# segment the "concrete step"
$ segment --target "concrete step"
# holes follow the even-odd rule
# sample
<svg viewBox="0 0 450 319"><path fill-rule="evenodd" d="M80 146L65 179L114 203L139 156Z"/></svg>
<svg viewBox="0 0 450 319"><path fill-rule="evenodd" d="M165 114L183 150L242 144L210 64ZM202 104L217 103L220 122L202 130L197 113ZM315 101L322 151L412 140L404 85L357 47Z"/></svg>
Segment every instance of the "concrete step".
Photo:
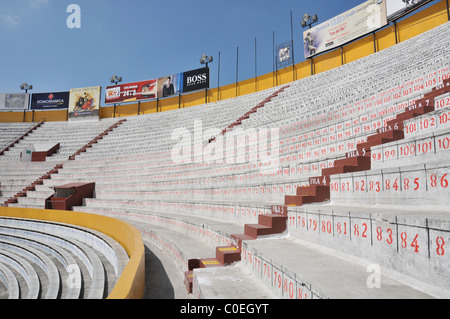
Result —
<svg viewBox="0 0 450 319"><path fill-rule="evenodd" d="M436 289L392 271L378 266L370 261L335 251L313 243L294 238L288 236L280 239L263 239L243 242L243 252L247 252L253 256L253 260L243 259L242 263L258 274L261 281L267 284L274 294L281 298L296 299L300 298L307 299L325 298L340 299L425 299L438 297L434 294ZM264 276L269 276L268 281Z"/></svg>
<svg viewBox="0 0 450 319"><path fill-rule="evenodd" d="M328 168L322 170L322 175L327 176L346 173L359 171L370 170L371 166L371 158L367 156L358 156L356 157L346 158L335 161L335 166ZM362 143L365 144L367 143Z"/></svg>
<svg viewBox="0 0 450 319"><path fill-rule="evenodd" d="M250 271L239 262L231 266L203 268L196 269L192 272L193 290L192 294L195 298L202 299L234 299L238 300L259 299L277 299L278 297L267 287ZM261 313L264 313L261 307L260 309ZM258 313L255 309L253 313Z"/></svg>

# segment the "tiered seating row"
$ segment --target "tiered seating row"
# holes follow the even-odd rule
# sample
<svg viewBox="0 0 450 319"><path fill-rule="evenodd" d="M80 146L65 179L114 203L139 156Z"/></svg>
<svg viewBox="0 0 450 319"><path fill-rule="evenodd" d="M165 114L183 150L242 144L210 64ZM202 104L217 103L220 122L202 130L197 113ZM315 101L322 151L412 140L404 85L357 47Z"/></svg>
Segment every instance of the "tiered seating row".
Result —
<svg viewBox="0 0 450 319"><path fill-rule="evenodd" d="M84 145L88 143L91 139L102 132L110 126L117 119L107 119L102 121L92 122L45 122L36 130L19 141L14 147L7 151L0 157L0 161L15 162L20 162L20 153L31 145L42 143L60 143L60 148L57 154L47 158L47 161L59 162L67 160L69 156L73 154Z"/></svg>
<svg viewBox="0 0 450 319"><path fill-rule="evenodd" d="M350 174L331 176L330 188L332 195L332 200L336 202L363 201L370 204L380 202L393 204L399 201L405 201L405 205L411 205L446 206L446 190L448 186L447 174L447 165L449 142L449 129L445 120L448 110L442 101L448 99L449 93L436 96L434 111L404 121L399 124L404 127L406 138L400 140L371 147L372 170L364 172L358 172ZM450 81L446 81L447 85L442 91L450 91Z"/></svg>
<svg viewBox="0 0 450 319"><path fill-rule="evenodd" d="M11 191L7 196L11 197L5 201L4 200L4 205L13 205L18 202L18 198L22 198L26 196L29 191L34 191L37 185L42 185L44 180L49 180L52 174L58 173L58 170L63 168L63 164L56 164L52 169L48 170L42 175L38 178L33 174L27 177L30 179L23 181L19 185L15 185L16 183L15 179L20 179L16 174L9 172L4 174L0 176L1 177L6 180L6 183L12 183L14 186L10 189L17 192L13 195L11 195ZM81 154L90 148L110 132L116 128L126 120L122 119L114 124L92 139L86 144L77 151L68 157L68 160L73 160L80 154ZM30 167L34 168L41 167L33 163ZM13 170L17 170L16 166ZM21 187L25 185L28 187ZM34 178L33 182L30 181ZM11 179L11 182L7 181ZM23 164L26 165L31 165L29 164ZM49 164L43 164L46 165L51 165Z"/></svg>
<svg viewBox="0 0 450 319"><path fill-rule="evenodd" d="M68 299L90 298L89 299L105 298L113 288L116 281L128 262L128 257L124 249L115 241L101 233L83 228L63 224L11 218L0 218L0 271L3 278L8 278L6 285L9 290L9 298L16 299L55 299L59 298Z"/></svg>

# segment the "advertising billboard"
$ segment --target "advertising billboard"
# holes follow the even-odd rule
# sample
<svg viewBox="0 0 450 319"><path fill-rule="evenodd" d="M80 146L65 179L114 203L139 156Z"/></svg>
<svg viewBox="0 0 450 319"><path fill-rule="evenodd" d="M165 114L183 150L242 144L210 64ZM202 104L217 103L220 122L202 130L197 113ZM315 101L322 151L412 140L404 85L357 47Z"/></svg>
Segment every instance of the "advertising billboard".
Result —
<svg viewBox="0 0 450 319"><path fill-rule="evenodd" d="M69 104L68 108L69 114L68 113L69 120L82 120L99 119L99 113L101 93L101 89L100 85L95 87L92 87L73 89L70 90L70 95Z"/></svg>
<svg viewBox="0 0 450 319"><path fill-rule="evenodd" d="M30 94L26 93L0 93L0 110L28 110L29 104L29 98Z"/></svg>
<svg viewBox="0 0 450 319"><path fill-rule="evenodd" d="M186 72L184 72L183 77L183 92L187 92L204 89L209 88L209 69L210 68L206 67L204 68L198 69Z"/></svg>
<svg viewBox="0 0 450 319"><path fill-rule="evenodd" d="M174 95L174 94L178 94L183 92L183 73L179 73L164 77L158 79L157 88L157 97L162 98L168 97Z"/></svg>
<svg viewBox="0 0 450 319"><path fill-rule="evenodd" d="M63 109L67 109L69 105L70 92L53 92L49 93L33 93L31 99L31 110L42 110Z"/></svg>
<svg viewBox="0 0 450 319"><path fill-rule="evenodd" d="M369 0L356 7L341 14L304 32L303 36L304 44L304 51L305 59L320 53L340 46L346 43L358 38L387 25L386 6L384 0Z"/></svg>
<svg viewBox="0 0 450 319"><path fill-rule="evenodd" d="M110 86L109 85L106 89L105 103L109 104L110 103L130 102L149 99L153 99L157 97L157 79L150 80Z"/></svg>
<svg viewBox="0 0 450 319"><path fill-rule="evenodd" d="M405 15L419 7L427 3L433 1L431 0L385 0L386 2L387 19L390 21L394 20L404 15Z"/></svg>
<svg viewBox="0 0 450 319"><path fill-rule="evenodd" d="M138 82L116 85L106 87L105 98L105 104L134 102L137 101L168 97L177 94L209 88L209 68L205 67L200 69L189 71L182 73L174 74L156 79Z"/></svg>

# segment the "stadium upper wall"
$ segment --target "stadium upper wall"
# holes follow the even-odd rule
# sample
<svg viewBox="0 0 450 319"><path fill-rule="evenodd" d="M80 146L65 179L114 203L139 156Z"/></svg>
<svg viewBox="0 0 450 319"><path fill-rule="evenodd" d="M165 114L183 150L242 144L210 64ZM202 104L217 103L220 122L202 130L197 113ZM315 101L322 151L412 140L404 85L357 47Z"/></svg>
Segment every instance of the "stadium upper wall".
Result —
<svg viewBox="0 0 450 319"><path fill-rule="evenodd" d="M449 21L448 0L442 0L397 22L344 46L317 56L313 58L280 70L242 81L217 88L207 90L207 94L203 91L157 100L142 102L134 104L125 104L100 108L100 118L122 117L166 111L219 101L257 92L280 85L287 84L293 81L306 78L312 75L330 70L380 51L407 40ZM34 122L44 119L48 121L67 121L67 110L59 110L57 111L32 111L0 112L0 122Z"/></svg>

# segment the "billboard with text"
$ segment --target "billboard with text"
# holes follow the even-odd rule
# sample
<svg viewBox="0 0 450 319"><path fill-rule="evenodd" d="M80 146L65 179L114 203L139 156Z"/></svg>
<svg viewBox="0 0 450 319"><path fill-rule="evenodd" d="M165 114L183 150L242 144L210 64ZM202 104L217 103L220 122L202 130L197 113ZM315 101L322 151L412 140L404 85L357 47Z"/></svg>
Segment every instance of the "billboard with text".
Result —
<svg viewBox="0 0 450 319"><path fill-rule="evenodd" d="M150 80L110 86L106 88L105 97L105 103L113 103L130 102L149 99L153 99L157 97L157 82L158 82L155 78L154 80Z"/></svg>
<svg viewBox="0 0 450 319"><path fill-rule="evenodd" d="M32 94L31 101L31 110L42 110L63 109L67 109L69 104L70 92L52 92L50 93L36 93Z"/></svg>
<svg viewBox="0 0 450 319"><path fill-rule="evenodd" d="M338 47L387 25L386 6L385 1L375 0L369 0L356 7L341 14L304 32L303 36L304 44L304 56L307 58L334 48Z"/></svg>
<svg viewBox="0 0 450 319"><path fill-rule="evenodd" d="M183 77L183 92L189 92L197 90L205 89L209 88L209 69L210 68L206 67L204 68L198 69L186 72L184 72Z"/></svg>
<svg viewBox="0 0 450 319"><path fill-rule="evenodd" d="M29 104L29 98L30 94L26 93L0 93L0 110L28 110Z"/></svg>
<svg viewBox="0 0 450 319"><path fill-rule="evenodd" d="M156 79L138 82L110 86L106 87L105 96L105 104L134 102L137 101L168 97L173 95L209 88L209 68L205 67L200 69L189 71L182 73L174 74Z"/></svg>

